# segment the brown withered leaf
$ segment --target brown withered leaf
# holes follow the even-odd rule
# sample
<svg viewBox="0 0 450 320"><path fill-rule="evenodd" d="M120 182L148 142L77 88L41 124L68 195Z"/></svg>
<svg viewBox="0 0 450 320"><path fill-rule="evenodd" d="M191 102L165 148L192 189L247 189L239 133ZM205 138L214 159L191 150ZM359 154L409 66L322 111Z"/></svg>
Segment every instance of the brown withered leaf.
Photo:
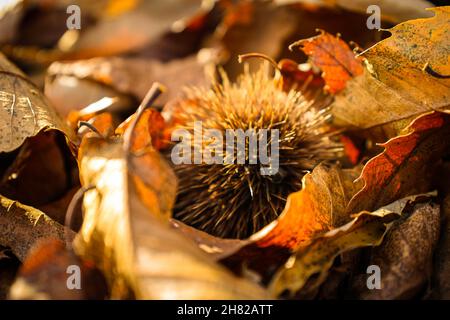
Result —
<svg viewBox="0 0 450 320"><path fill-rule="evenodd" d="M383 237L392 225L392 221L397 219L410 202L414 202L417 199L432 196L430 195L420 195L402 199L387 206L379 209L373 212L362 212L356 215L352 221L338 228L336 228L315 239L308 245L302 248L294 255L287 262L277 273L272 280L269 287L271 292L275 295L278 296L288 291L290 296L294 296L305 284L308 279L313 275L318 274L313 286L319 286L326 278L335 258L340 254L361 247L378 245L383 241Z"/></svg>
<svg viewBox="0 0 450 320"><path fill-rule="evenodd" d="M450 134L450 114L442 112L432 112L416 119L404 130L403 135L393 138L381 146L386 149L382 153L369 160L364 167L361 176L365 186L351 199L347 209L347 213L355 213L365 210L373 210L406 196L425 192L430 190L430 186L438 164L450 148L450 142L447 138Z"/></svg>
<svg viewBox="0 0 450 320"><path fill-rule="evenodd" d="M235 277L228 271L214 262L191 241L170 227L168 218L175 198L176 188L176 177L162 156L152 148L144 152L139 152L141 146L151 139L141 133L148 132L147 121L139 122L136 128L137 133L125 130L124 136L133 137L144 140L138 143L130 143L132 153L126 154L122 137L118 137L107 140L88 133L84 138L79 152L80 173L83 186L95 186L92 190L86 192L83 202L85 217L83 225L75 245L82 257L92 260L105 274L111 287L113 298L126 297L132 295L139 299L197 299L264 298L269 296L262 289L246 280Z"/></svg>
<svg viewBox="0 0 450 320"><path fill-rule="evenodd" d="M343 40L338 36L334 36L322 30L319 35L308 39L298 41L292 44L290 48L299 46L302 51L309 56L313 64L322 70L322 76L326 84L325 89L334 94L344 89L348 80L363 73L362 59L355 56L355 54Z"/></svg>
<svg viewBox="0 0 450 320"><path fill-rule="evenodd" d="M221 256L221 262L237 272L242 271L242 266L257 272L262 276L263 280L267 280L280 265L289 257L290 253L305 245L320 233L326 232L349 221L351 217L345 210L349 200L359 189L363 185L353 182L359 174L359 169L350 170L337 167L328 167L320 164L311 173L304 176L302 190L289 195L285 208L278 219L256 233L245 242L243 242L240 251L235 249L226 257Z"/></svg>
<svg viewBox="0 0 450 320"><path fill-rule="evenodd" d="M0 195L0 245L10 247L12 252L23 262L31 247L41 240L47 237L54 237L64 241L70 241L74 238L74 233L51 219L44 213L32 207L24 205L16 201L11 200Z"/></svg>
<svg viewBox="0 0 450 320"><path fill-rule="evenodd" d="M63 132L70 140L74 140L74 135L65 123L48 103L45 97L21 71L11 63L0 52L0 152L9 152L16 149L23 143L26 138L34 136L40 131L54 129Z"/></svg>
<svg viewBox="0 0 450 320"><path fill-rule="evenodd" d="M197 56L193 55L184 58L164 63L154 60L115 57L109 58L96 58L72 62L56 62L51 65L48 70L48 76L55 81L60 77L74 77L80 80L92 80L113 89L120 94L126 94L134 96L139 100L143 99L152 83L156 81L161 83L167 87L167 92L158 103L162 104L181 95L183 91L183 86L205 86L209 84L209 80L206 77L203 64L197 61ZM57 92L52 95L56 96Z"/></svg>
<svg viewBox="0 0 450 320"><path fill-rule="evenodd" d="M412 20L400 24L389 30L393 35L365 51L362 55L369 62L369 67L365 69L363 74L347 82L346 90L336 96L336 100L332 109L337 124L364 129L377 129L385 132L385 136L390 137L394 136L412 120L419 115L434 110L444 110L449 108L450 94L450 59L449 51L450 37L448 30L448 25L450 17L450 7L439 7L431 9L436 15L432 18Z"/></svg>
<svg viewBox="0 0 450 320"><path fill-rule="evenodd" d="M366 284L367 274L360 278L356 285L357 297L361 299L380 299L384 300L401 299L412 299L431 277L433 253L439 237L440 225L440 207L431 203L417 204L413 209L411 213L407 214L400 219L394 222L392 228L388 231L383 242L380 246L373 249L367 265L378 265L382 274L380 279L381 289L377 290L369 290Z"/></svg>
<svg viewBox="0 0 450 320"><path fill-rule="evenodd" d="M90 262L82 260L74 254L73 250L58 239L52 238L46 238L31 249L26 259L20 269L17 277L10 290L9 298L15 300L68 300L103 299L107 297L107 287L104 279L102 275ZM80 278L75 280L74 275L78 275ZM76 286L74 290L68 284Z"/></svg>

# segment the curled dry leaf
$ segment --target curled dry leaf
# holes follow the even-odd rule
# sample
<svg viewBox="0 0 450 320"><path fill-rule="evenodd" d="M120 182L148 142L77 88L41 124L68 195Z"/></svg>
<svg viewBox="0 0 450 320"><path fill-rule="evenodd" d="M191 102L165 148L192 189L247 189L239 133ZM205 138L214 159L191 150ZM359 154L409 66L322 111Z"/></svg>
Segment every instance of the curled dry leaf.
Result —
<svg viewBox="0 0 450 320"><path fill-rule="evenodd" d="M175 198L176 186L176 178L169 166L158 152L152 149L139 153L140 147L151 139L141 134L148 132L147 121L139 121L135 133L125 130L124 137L144 138L144 143L131 143L131 154L125 152L122 138L118 137L107 140L89 134L84 137L79 154L81 180L84 186L95 186L92 190L86 192L83 202L85 218L81 231L75 245L78 252L85 258L92 259L105 274L112 290L112 297L124 297L132 295L140 299L225 299L233 298L248 299L269 297L262 289L246 280L237 278L216 263L184 236L170 227L168 218Z"/></svg>
<svg viewBox="0 0 450 320"><path fill-rule="evenodd" d="M420 195L400 200L398 202L379 209L373 212L363 212L355 216L353 220L346 224L338 228L332 230L314 240L308 245L298 251L277 273L274 277L269 287L271 292L277 297L287 290L291 296L296 294L305 284L309 278L315 274L320 274L314 281L314 286L320 285L326 278L329 270L332 265L334 260L338 255L356 248L379 245L382 241L384 236L392 225L392 221L399 217L402 212L410 202L424 196Z"/></svg>
<svg viewBox="0 0 450 320"><path fill-rule="evenodd" d="M51 219L44 213L32 207L24 205L16 201L11 200L0 195L0 245L10 247L12 252L23 262L31 247L41 240L47 237L54 237L61 240L71 241L74 236L74 232L64 227Z"/></svg>
<svg viewBox="0 0 450 320"><path fill-rule="evenodd" d="M203 64L198 61L196 56L192 55L184 58L164 63L154 60L115 57L107 58L96 58L72 62L56 62L51 65L47 72L49 79L48 84L49 88L45 91L54 92L58 88L65 88L65 84L55 82L61 77L74 77L80 80L93 80L100 84L108 86L109 90L113 89L118 92L119 97L124 94L128 94L142 100L153 82L157 81L163 84L168 88L167 93L160 102L162 104L177 97L182 93L183 86L205 86L210 83L206 77ZM53 82L57 88L51 88ZM52 96L59 97L55 92ZM70 83L66 84L70 89Z"/></svg>
<svg viewBox="0 0 450 320"><path fill-rule="evenodd" d="M384 132L384 136L393 137L413 119L419 115L434 110L444 110L449 108L450 94L450 57L449 53L450 37L448 30L450 15L450 7L438 7L431 9L436 15L432 18L412 20L400 24L389 30L392 36L378 43L366 51L362 55L368 62L370 66L364 73L347 82L347 89L337 96L332 111L336 119L336 124L364 129L373 128Z"/></svg>
<svg viewBox="0 0 450 320"><path fill-rule="evenodd" d="M318 67L323 71L322 76L326 84L325 89L334 94L344 89L348 80L363 73L362 59L355 56L355 54L343 40L338 36L334 36L322 30L320 35L307 39L298 41L291 45L290 48L298 46L309 56L313 64Z"/></svg>
<svg viewBox="0 0 450 320"><path fill-rule="evenodd" d="M48 103L44 96L26 76L0 53L0 113L0 152L9 152L16 149L23 143L26 138L34 136L39 132L43 130L55 129L64 133L70 140L74 140L74 135L65 123Z"/></svg>
<svg viewBox="0 0 450 320"><path fill-rule="evenodd" d="M449 150L450 144L448 137L450 133L450 114L442 112L432 112L416 119L404 130L404 134L394 138L382 145L385 149L382 153L376 156L366 163L361 174L361 178L364 182L364 187L353 197L348 205L347 212L356 213L365 210L373 210L403 197L428 191L438 164Z"/></svg>
<svg viewBox="0 0 450 320"><path fill-rule="evenodd" d="M419 204L415 206L411 213L394 222L392 227L387 234L382 244L378 247L374 248L368 263L368 265L378 265L381 271L381 289L377 290L369 290L366 284L367 274L363 276L363 281L359 281L357 288L358 292L357 297L364 299L381 299L385 300L398 299L409 299L414 297L417 293L430 278L432 269L432 260L434 251L439 237L440 225L440 206L427 203L428 204Z"/></svg>

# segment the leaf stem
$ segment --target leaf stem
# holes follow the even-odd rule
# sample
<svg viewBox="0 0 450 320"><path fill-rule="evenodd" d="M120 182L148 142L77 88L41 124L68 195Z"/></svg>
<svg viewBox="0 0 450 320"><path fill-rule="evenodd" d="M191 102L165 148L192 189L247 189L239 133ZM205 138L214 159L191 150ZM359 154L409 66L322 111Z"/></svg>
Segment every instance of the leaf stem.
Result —
<svg viewBox="0 0 450 320"><path fill-rule="evenodd" d="M127 156L130 154L131 146L132 144L133 134L136 128L137 124L142 116L143 112L153 104L160 95L161 93L165 91L165 87L159 83L155 82L147 93L136 111L136 115L131 124L129 129L125 131L124 138L124 150Z"/></svg>

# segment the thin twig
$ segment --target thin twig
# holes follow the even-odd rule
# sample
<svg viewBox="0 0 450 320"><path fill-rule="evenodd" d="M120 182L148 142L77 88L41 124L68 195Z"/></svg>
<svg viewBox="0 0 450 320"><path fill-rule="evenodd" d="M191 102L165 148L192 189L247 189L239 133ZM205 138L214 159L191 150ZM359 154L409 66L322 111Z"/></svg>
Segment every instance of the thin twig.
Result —
<svg viewBox="0 0 450 320"><path fill-rule="evenodd" d="M277 70L281 71L276 61L274 60L270 57L264 54L260 53L246 53L248 54L243 54L238 56L238 60L240 64L241 63L245 60L249 59L250 58L259 58L263 59L267 61Z"/></svg>

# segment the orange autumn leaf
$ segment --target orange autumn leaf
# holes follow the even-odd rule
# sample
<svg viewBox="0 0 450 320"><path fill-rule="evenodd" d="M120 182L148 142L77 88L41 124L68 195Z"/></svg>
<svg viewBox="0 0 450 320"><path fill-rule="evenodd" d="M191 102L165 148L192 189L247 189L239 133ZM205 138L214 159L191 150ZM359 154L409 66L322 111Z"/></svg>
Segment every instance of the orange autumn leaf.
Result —
<svg viewBox="0 0 450 320"><path fill-rule="evenodd" d="M432 112L416 119L404 130L405 134L393 138L381 145L386 150L370 160L363 169L360 179L364 181L364 187L351 200L347 209L347 213L358 213L364 210L373 210L403 197L428 191L437 164L450 147L450 114L443 112Z"/></svg>
<svg viewBox="0 0 450 320"><path fill-rule="evenodd" d="M346 205L353 195L360 189L361 185L353 182L359 173L359 170L348 170L337 167L328 167L324 165L320 165L304 177L302 190L291 194L288 198L285 208L277 220L267 226L242 243L242 247L238 251L233 245L232 252L221 260L227 266L237 271L244 264L249 268L258 272L264 277L270 277L270 273L286 260L291 252L305 245L317 235L328 231L347 222L351 217L345 213Z"/></svg>
<svg viewBox="0 0 450 320"><path fill-rule="evenodd" d="M329 92L334 94L344 89L348 80L358 75L362 74L363 70L362 59L355 56L354 52L349 47L339 36L334 36L326 32L321 30L319 35L311 38L298 41L292 44L290 47L299 46L311 59L313 64L318 67L323 71L322 76L326 84L325 89Z"/></svg>
<svg viewBox="0 0 450 320"><path fill-rule="evenodd" d="M284 210L273 226L269 225L258 233L253 236L258 247L278 246L287 248L291 250L295 250L300 246L314 237L317 233L329 230L336 226L348 221L344 214L344 208L356 190L358 190L359 185L353 183L357 170L344 170L337 167L328 167L320 165L314 169L312 173L305 175L302 190L291 194L288 199Z"/></svg>
<svg viewBox="0 0 450 320"><path fill-rule="evenodd" d="M151 146L157 150L163 149L167 145L167 141L170 141L166 135L164 130L166 126L165 121L160 112L154 109L146 109L143 113L133 133L134 137L133 142L133 149L137 150ZM136 114L133 114L116 129L116 134L123 134L125 131L135 119Z"/></svg>

